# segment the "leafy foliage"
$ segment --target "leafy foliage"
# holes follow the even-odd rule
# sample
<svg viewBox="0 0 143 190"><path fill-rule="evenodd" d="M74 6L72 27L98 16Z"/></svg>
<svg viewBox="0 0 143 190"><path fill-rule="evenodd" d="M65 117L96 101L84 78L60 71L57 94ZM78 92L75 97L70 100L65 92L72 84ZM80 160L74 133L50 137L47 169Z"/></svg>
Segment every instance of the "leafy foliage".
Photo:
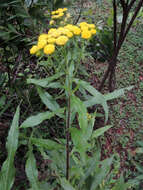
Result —
<svg viewBox="0 0 143 190"><path fill-rule="evenodd" d="M19 131L18 129L19 125L19 118L20 110L19 106L18 106L12 122L11 128L10 128L7 140L6 148L7 147L8 154L7 158L3 164L0 174L0 188L5 190L9 190L11 189L14 182L15 175L14 158L16 151L18 147L18 143Z"/></svg>

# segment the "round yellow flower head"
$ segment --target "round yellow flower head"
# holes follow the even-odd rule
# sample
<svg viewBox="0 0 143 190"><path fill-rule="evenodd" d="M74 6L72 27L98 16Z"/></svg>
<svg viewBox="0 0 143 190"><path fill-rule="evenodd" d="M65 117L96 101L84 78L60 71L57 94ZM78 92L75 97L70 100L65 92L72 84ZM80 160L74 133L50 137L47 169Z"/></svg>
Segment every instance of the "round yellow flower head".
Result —
<svg viewBox="0 0 143 190"><path fill-rule="evenodd" d="M56 30L61 34L64 34L65 31L64 27L60 27Z"/></svg>
<svg viewBox="0 0 143 190"><path fill-rule="evenodd" d="M79 27L75 26L74 26L72 30L75 36L76 35L80 35L81 31Z"/></svg>
<svg viewBox="0 0 143 190"><path fill-rule="evenodd" d="M64 13L66 10L67 12L67 8L63 8Z"/></svg>
<svg viewBox="0 0 143 190"><path fill-rule="evenodd" d="M48 32L48 35L51 34L57 30L55 28L51 28Z"/></svg>
<svg viewBox="0 0 143 190"><path fill-rule="evenodd" d="M55 50L55 45L53 44L49 44L45 46L44 48L44 52L47 56L48 55L52 54Z"/></svg>
<svg viewBox="0 0 143 190"><path fill-rule="evenodd" d="M65 14L62 12L61 13L60 12L58 16L61 17Z"/></svg>
<svg viewBox="0 0 143 190"><path fill-rule="evenodd" d="M81 33L81 37L84 39L88 39L91 38L91 32L89 31L84 31Z"/></svg>
<svg viewBox="0 0 143 190"><path fill-rule="evenodd" d="M56 14L56 11L52 11L51 13L52 15Z"/></svg>
<svg viewBox="0 0 143 190"><path fill-rule="evenodd" d="M56 39L51 37L51 38L48 39L48 43L51 44L55 43L56 41Z"/></svg>
<svg viewBox="0 0 143 190"><path fill-rule="evenodd" d="M62 7L61 9L60 7L57 11L59 12L57 13L62 13L63 11Z"/></svg>
<svg viewBox="0 0 143 190"><path fill-rule="evenodd" d="M91 34L94 34L92 35L96 34L96 29L92 29L90 30Z"/></svg>
<svg viewBox="0 0 143 190"><path fill-rule="evenodd" d="M72 33L74 25L70 24L68 24L63 28L65 28L71 31Z"/></svg>
<svg viewBox="0 0 143 190"><path fill-rule="evenodd" d="M86 26L81 26L81 31L86 31L90 29Z"/></svg>
<svg viewBox="0 0 143 190"><path fill-rule="evenodd" d="M52 20L48 23L51 25L52 25L56 22L53 20Z"/></svg>
<svg viewBox="0 0 143 190"><path fill-rule="evenodd" d="M69 38L73 37L73 33L69 30L65 28L65 30L63 34L64 34Z"/></svg>
<svg viewBox="0 0 143 190"><path fill-rule="evenodd" d="M38 37L38 41L45 39L49 38L48 37L48 34L44 33L42 34Z"/></svg>
<svg viewBox="0 0 143 190"><path fill-rule="evenodd" d="M61 36L59 36L56 40L56 44L59 45L65 45L67 43L68 39L68 37L63 35Z"/></svg>
<svg viewBox="0 0 143 190"><path fill-rule="evenodd" d="M88 26L89 28L94 29L95 27L95 25L93 24L88 24Z"/></svg>
<svg viewBox="0 0 143 190"><path fill-rule="evenodd" d="M35 54L39 49L37 45L36 45L32 46L32 48L30 50L30 54Z"/></svg>
<svg viewBox="0 0 143 190"><path fill-rule="evenodd" d="M43 47L47 44L47 40L46 39L43 39L39 40L37 45L39 49L45 48Z"/></svg>
<svg viewBox="0 0 143 190"><path fill-rule="evenodd" d="M60 36L61 34L61 32L60 32L57 30L50 34L52 36L50 37L56 38Z"/></svg>
<svg viewBox="0 0 143 190"><path fill-rule="evenodd" d="M59 13L57 9L54 14L58 14Z"/></svg>
<svg viewBox="0 0 143 190"><path fill-rule="evenodd" d="M89 24L85 22L83 22L79 23L80 28L81 27L85 27L84 26L88 27Z"/></svg>
<svg viewBox="0 0 143 190"><path fill-rule="evenodd" d="M54 19L58 19L59 17L59 15L54 15L50 18Z"/></svg>

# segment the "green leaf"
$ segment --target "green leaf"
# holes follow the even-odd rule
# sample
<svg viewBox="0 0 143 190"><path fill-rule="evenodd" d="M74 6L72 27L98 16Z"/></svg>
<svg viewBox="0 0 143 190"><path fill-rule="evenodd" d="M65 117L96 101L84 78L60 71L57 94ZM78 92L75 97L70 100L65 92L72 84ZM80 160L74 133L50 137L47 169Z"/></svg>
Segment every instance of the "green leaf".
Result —
<svg viewBox="0 0 143 190"><path fill-rule="evenodd" d="M28 178L28 179L30 182L30 184L33 190L40 190L39 186L38 177L38 171L36 165L36 161L32 151L30 150L28 153L28 158L26 162L26 174Z"/></svg>
<svg viewBox="0 0 143 190"><path fill-rule="evenodd" d="M75 96L71 96L71 109L75 111L77 114L78 112L78 120L80 128L81 129L84 131L86 131L86 130L88 126L87 123L88 125L87 118L87 111L86 107L82 101L77 97Z"/></svg>
<svg viewBox="0 0 143 190"><path fill-rule="evenodd" d="M61 182L61 186L62 186L64 190L75 190L69 182L69 180L68 182L65 178L61 178L60 181Z"/></svg>
<svg viewBox="0 0 143 190"><path fill-rule="evenodd" d="M51 84L49 83L51 82L56 79L57 79L63 75L65 73L58 73L50 77L43 79L27 79L27 83L30 84L34 84L45 88L49 85L47 84Z"/></svg>
<svg viewBox="0 0 143 190"><path fill-rule="evenodd" d="M95 190L98 186L99 185L100 185L107 175L109 173L110 169L113 159L113 157L112 157L110 158L109 158L103 161L99 164L98 168L96 168L96 173L94 175L94 179L91 185L91 186L90 190Z"/></svg>
<svg viewBox="0 0 143 190"><path fill-rule="evenodd" d="M8 28L11 30L9 31L17 34L18 33L14 27L13 25L9 24L8 23Z"/></svg>
<svg viewBox="0 0 143 190"><path fill-rule="evenodd" d="M42 101L46 106L48 108L53 111L54 111L60 108L59 104L58 104L50 94L41 88L39 87L37 87L37 90L40 97Z"/></svg>
<svg viewBox="0 0 143 190"><path fill-rule="evenodd" d="M94 154L93 158L89 159L87 165L86 169L84 173L84 177L83 175L80 180L79 187L83 186L81 185L84 184L86 179L93 173L94 173L97 166L101 163L100 158L101 155L99 151L100 150L96 151L95 156Z"/></svg>
<svg viewBox="0 0 143 190"><path fill-rule="evenodd" d="M63 88L63 84L62 86L60 82L53 82L49 84L48 83L47 88Z"/></svg>
<svg viewBox="0 0 143 190"><path fill-rule="evenodd" d="M117 181L115 185L112 189L113 190L122 190L120 189L125 190L131 185L125 183L124 180L123 175L121 175L121 176Z"/></svg>
<svg viewBox="0 0 143 190"><path fill-rule="evenodd" d="M87 115L87 111L86 107L82 101L77 97L75 96L71 96L71 108L72 112L74 112L78 114L78 121L80 128L81 129L74 128L70 128L72 140L75 146L76 150L80 153L81 157L82 160L85 161L86 155L86 153L85 155L88 146L88 142L87 141L89 137L89 133L87 133L88 128Z"/></svg>
<svg viewBox="0 0 143 190"><path fill-rule="evenodd" d="M4 94L1 98L0 96L0 108L4 106L6 101L6 96Z"/></svg>
<svg viewBox="0 0 143 190"><path fill-rule="evenodd" d="M82 130L75 128L71 128L70 130L73 143L76 149L80 152L84 152L86 150L87 146L87 144L86 146L87 142L82 132Z"/></svg>
<svg viewBox="0 0 143 190"><path fill-rule="evenodd" d="M48 139L33 138L31 138L31 143L32 143L36 146L45 148L49 150L54 150L55 149L56 150L63 149L63 145L60 144L55 142L55 141Z"/></svg>
<svg viewBox="0 0 143 190"><path fill-rule="evenodd" d="M106 94L105 96L104 94L104 97L107 101L110 100L117 98L124 95L124 94L126 90L130 90L135 86L131 86L117 90L114 91L114 92Z"/></svg>
<svg viewBox="0 0 143 190"><path fill-rule="evenodd" d="M72 79L74 70L74 62L72 61L69 68L69 75L70 79Z"/></svg>
<svg viewBox="0 0 143 190"><path fill-rule="evenodd" d="M20 110L19 106L18 106L12 122L12 124L9 131L7 141L6 146L8 153L8 155L6 161L3 163L2 168L0 174L0 189L5 190L10 190L12 187L14 181L15 171L14 162L14 158L16 151L18 147L18 141L19 133L18 129L19 121Z"/></svg>
<svg viewBox="0 0 143 190"><path fill-rule="evenodd" d="M107 126L97 129L92 133L92 138L96 138L100 136L105 132L113 126L111 125L107 125Z"/></svg>
<svg viewBox="0 0 143 190"><path fill-rule="evenodd" d="M86 106L87 107L92 106L96 104L98 104L102 105L105 112L105 122L107 122L108 118L108 114L109 112L107 103L105 97L104 99L104 95L103 95L99 92L92 86L88 83L79 79L74 79L74 82L80 85L85 89L92 95L91 98L84 102L84 103Z"/></svg>
<svg viewBox="0 0 143 190"><path fill-rule="evenodd" d="M46 107L52 111L55 111L56 116L57 115L62 118L64 118L64 115L58 112L56 112L60 107L59 105L51 95L47 92L41 88L39 87L37 87L37 90L40 97L42 101L46 106Z"/></svg>
<svg viewBox="0 0 143 190"><path fill-rule="evenodd" d="M54 116L56 115L54 114L62 113L64 112L64 108L61 108L59 109L54 112L47 111L47 112L40 113L34 116L31 116L24 121L20 126L20 128L24 128L33 127L40 124L41 123L45 120L49 119Z"/></svg>
<svg viewBox="0 0 143 190"><path fill-rule="evenodd" d="M37 125L38 125L44 121L44 120L49 119L55 115L55 114L56 113L52 112L47 111L47 112L36 114L38 115L32 116L28 118L21 124L20 128L24 128L33 127Z"/></svg>

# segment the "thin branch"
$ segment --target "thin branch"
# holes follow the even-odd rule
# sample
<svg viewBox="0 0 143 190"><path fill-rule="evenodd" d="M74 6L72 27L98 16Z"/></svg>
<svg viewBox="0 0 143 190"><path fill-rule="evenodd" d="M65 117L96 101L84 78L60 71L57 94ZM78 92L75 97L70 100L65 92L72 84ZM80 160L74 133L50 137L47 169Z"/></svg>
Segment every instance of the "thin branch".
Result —
<svg viewBox="0 0 143 190"><path fill-rule="evenodd" d="M124 0L120 0L120 4L121 3L123 9L125 9L126 8L126 4Z"/></svg>
<svg viewBox="0 0 143 190"><path fill-rule="evenodd" d="M83 7L83 1L85 0L81 0L80 5L80 11L78 16L76 20L76 22L75 20L73 24L76 25L78 22L81 16L82 11Z"/></svg>
<svg viewBox="0 0 143 190"><path fill-rule="evenodd" d="M129 0L126 1L126 6L128 6L129 2Z"/></svg>
<svg viewBox="0 0 143 190"><path fill-rule="evenodd" d="M123 36L124 40L131 27L135 19L143 4L143 0L140 0L140 1L137 6L135 10L134 14L131 19L126 30L124 34L124 38Z"/></svg>
<svg viewBox="0 0 143 190"><path fill-rule="evenodd" d="M126 26L128 15L129 13L127 11L123 9L123 17L121 25L121 28L119 36L118 43L116 49L116 51L114 55L115 56L119 55L118 54L124 39L123 36L124 38L124 34Z"/></svg>
<svg viewBox="0 0 143 190"><path fill-rule="evenodd" d="M116 0L113 0L113 12L114 10L113 14L114 13L113 17L114 17L113 19L114 23L113 21L114 25L114 49L116 49L117 39L117 9Z"/></svg>
<svg viewBox="0 0 143 190"><path fill-rule="evenodd" d="M132 0L128 6L127 11L131 11L130 10L135 2L136 2L136 0Z"/></svg>

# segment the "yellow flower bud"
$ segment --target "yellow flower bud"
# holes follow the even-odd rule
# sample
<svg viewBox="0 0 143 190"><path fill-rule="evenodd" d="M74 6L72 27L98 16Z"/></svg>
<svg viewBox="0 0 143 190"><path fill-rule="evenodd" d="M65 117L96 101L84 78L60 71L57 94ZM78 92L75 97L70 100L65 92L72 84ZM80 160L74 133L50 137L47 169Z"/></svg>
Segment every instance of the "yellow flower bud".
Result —
<svg viewBox="0 0 143 190"><path fill-rule="evenodd" d="M52 20L48 23L51 25L52 25L56 22L53 20Z"/></svg>
<svg viewBox="0 0 143 190"><path fill-rule="evenodd" d="M89 31L84 31L81 33L81 37L84 39L88 39L91 38L91 32Z"/></svg>
<svg viewBox="0 0 143 190"><path fill-rule="evenodd" d="M37 45L39 49L45 48L43 47L47 44L47 40L46 39L43 39L39 40Z"/></svg>
<svg viewBox="0 0 143 190"><path fill-rule="evenodd" d="M47 56L48 55L52 54L55 50L55 45L53 44L49 44L45 46L44 48L44 52Z"/></svg>
<svg viewBox="0 0 143 190"><path fill-rule="evenodd" d="M92 29L90 30L91 34L96 34L96 29Z"/></svg>
<svg viewBox="0 0 143 190"><path fill-rule="evenodd" d="M88 24L88 26L89 28L94 29L95 27L95 25L93 24Z"/></svg>
<svg viewBox="0 0 143 190"><path fill-rule="evenodd" d="M32 46L32 48L30 50L30 54L35 54L39 49L37 45L36 45Z"/></svg>
<svg viewBox="0 0 143 190"><path fill-rule="evenodd" d="M63 35L64 36L59 36L56 40L56 44L59 45L65 45L67 43L68 39L68 37Z"/></svg>
<svg viewBox="0 0 143 190"><path fill-rule="evenodd" d="M56 39L54 38L49 38L48 41L49 44L51 44L56 42Z"/></svg>
<svg viewBox="0 0 143 190"><path fill-rule="evenodd" d="M74 26L72 30L75 36L76 35L80 35L81 32L80 28L79 28L76 26Z"/></svg>
<svg viewBox="0 0 143 190"><path fill-rule="evenodd" d="M63 8L63 11L67 11L67 8Z"/></svg>

